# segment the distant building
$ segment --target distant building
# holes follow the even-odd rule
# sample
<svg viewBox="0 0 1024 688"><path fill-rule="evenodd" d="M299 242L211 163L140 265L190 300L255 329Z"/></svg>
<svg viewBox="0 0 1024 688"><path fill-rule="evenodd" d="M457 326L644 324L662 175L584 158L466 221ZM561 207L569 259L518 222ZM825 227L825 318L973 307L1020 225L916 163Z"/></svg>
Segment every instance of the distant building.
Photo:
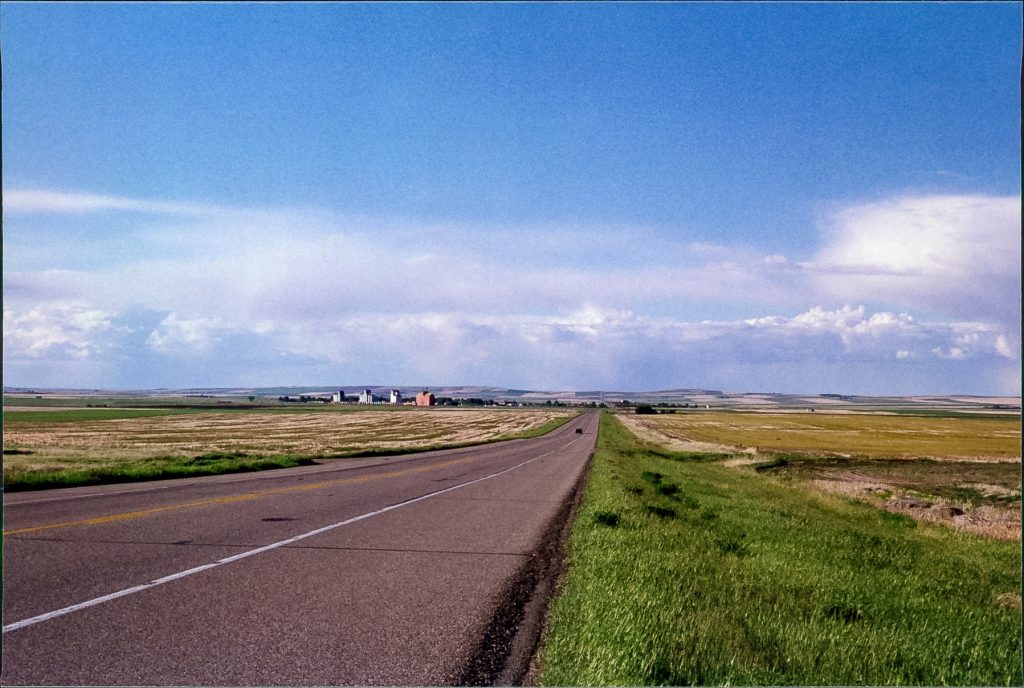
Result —
<svg viewBox="0 0 1024 688"><path fill-rule="evenodd" d="M374 397L370 389L364 389L362 393L359 396L359 404L370 404L374 403Z"/></svg>
<svg viewBox="0 0 1024 688"><path fill-rule="evenodd" d="M344 403L346 400L346 396L344 390L338 390L337 392L333 393L332 398L332 403Z"/></svg>
<svg viewBox="0 0 1024 688"><path fill-rule="evenodd" d="M400 390L396 389L392 389L390 392L390 404L401 404L403 400Z"/></svg>
<svg viewBox="0 0 1024 688"><path fill-rule="evenodd" d="M416 406L435 406L435 395L427 390L424 391L416 395Z"/></svg>

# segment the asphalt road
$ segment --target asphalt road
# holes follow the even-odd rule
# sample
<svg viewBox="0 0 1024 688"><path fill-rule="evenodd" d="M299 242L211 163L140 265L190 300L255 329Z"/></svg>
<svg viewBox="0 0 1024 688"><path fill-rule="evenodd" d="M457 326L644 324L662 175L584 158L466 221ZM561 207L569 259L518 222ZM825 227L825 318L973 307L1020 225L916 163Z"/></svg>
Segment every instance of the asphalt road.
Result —
<svg viewBox="0 0 1024 688"><path fill-rule="evenodd" d="M337 461L321 465L253 474L11 494L4 497L3 685L316 685L361 684L440 685L498 679L502 661L519 620L518 615L550 550L550 535L565 519L567 501L583 475L596 438L598 415L589 413L540 438L398 457Z"/></svg>

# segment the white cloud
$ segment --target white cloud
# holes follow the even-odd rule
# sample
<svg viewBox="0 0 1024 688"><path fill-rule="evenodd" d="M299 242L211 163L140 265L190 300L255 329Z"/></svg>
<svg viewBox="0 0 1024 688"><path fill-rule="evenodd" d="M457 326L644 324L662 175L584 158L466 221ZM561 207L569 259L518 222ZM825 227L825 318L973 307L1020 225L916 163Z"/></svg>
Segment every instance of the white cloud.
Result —
<svg viewBox="0 0 1024 688"><path fill-rule="evenodd" d="M375 380L387 384L467 382L545 388L610 388L715 386L815 392L815 388L793 389L798 378L774 379L769 373L794 364L806 371L841 369L874 370L874 381L854 378L845 384L880 384L894 356L929 370L940 364L984 365L1002 355L1004 335L980 324L922 324L904 314L849 306L832 310L816 307L802 313L741 320L687 322L590 305L563 315L490 315L448 311L396 313L354 313L317 319L240 321L187 317L173 311L156 320L137 336L151 355L186 363L180 375L196 369L216 371L227 384L248 384L283 357L333 369L346 382ZM5 313L5 368L27 356L114 357L127 329L128 315L78 307ZM801 384L824 387L823 381L810 375ZM280 383L264 378L262 384Z"/></svg>
<svg viewBox="0 0 1024 688"><path fill-rule="evenodd" d="M851 207L835 212L833 230L812 261L803 263L779 253L703 241L687 243L644 229L589 236L586 228L560 228L544 241L540 229L421 226L406 221L350 218L317 209L242 209L24 190L13 197L16 214L64 209L68 219L97 210L144 212L160 216L135 230L129 222L124 246L144 244L152 250L113 264L66 267L57 259L90 244L89 231L52 241L54 266L36 270L19 266L21 243L5 245L5 369L28 356L91 359L119 348L125 357L186 360L192 368L207 360L211 370L230 369L229 359L244 360L249 371L284 356L295 366L335 365L343 380L474 382L552 387L631 386L714 385L717 378L742 388L745 374L753 385L764 370L783 370L794 380L836 379L856 369L853 384L873 375L886 385L891 365L919 378L956 383L950 391L987 391L969 387L998 360L1003 369L1019 360L1019 201L986 197L924 197ZM133 308L150 314L139 337L126 343L122 329ZM723 306L755 316L702 320ZM781 388L771 377L754 386Z"/></svg>
<svg viewBox="0 0 1024 688"><path fill-rule="evenodd" d="M956 319L992 319L1009 326L1019 322L1021 222L1020 197L972 196L910 196L883 202L849 206L834 213L830 220L832 228L826 244L812 260L803 264L810 277L809 286L819 298L868 301L937 312Z"/></svg>
<svg viewBox="0 0 1024 688"><path fill-rule="evenodd" d="M3 208L5 213L60 213L71 214L110 211L130 211L159 214L188 215L207 215L223 210L217 205L144 200L107 195L32 189L10 189L4 191Z"/></svg>
<svg viewBox="0 0 1024 688"><path fill-rule="evenodd" d="M236 330L232 327L226 327L220 320L204 318L183 319L173 312L163 319L156 328L151 331L146 340L146 345L154 351L166 354L187 356L209 352L211 348L221 341L221 334ZM266 323L255 323L252 332L258 334L265 330Z"/></svg>
<svg viewBox="0 0 1024 688"><path fill-rule="evenodd" d="M1012 348L1007 337L1003 335L999 335L996 339L994 345L997 352L1006 359L1014 359L1017 357L1017 353Z"/></svg>
<svg viewBox="0 0 1024 688"><path fill-rule="evenodd" d="M5 308L3 329L4 359L37 359L46 358L83 360L95 356L111 346L106 336L112 328L112 314L80 304L39 305L25 312L18 312Z"/></svg>
<svg viewBox="0 0 1024 688"><path fill-rule="evenodd" d="M937 347L932 350L933 354L940 358L955 360L962 360L966 358L967 352L963 349L959 347L951 347L944 351L941 347Z"/></svg>

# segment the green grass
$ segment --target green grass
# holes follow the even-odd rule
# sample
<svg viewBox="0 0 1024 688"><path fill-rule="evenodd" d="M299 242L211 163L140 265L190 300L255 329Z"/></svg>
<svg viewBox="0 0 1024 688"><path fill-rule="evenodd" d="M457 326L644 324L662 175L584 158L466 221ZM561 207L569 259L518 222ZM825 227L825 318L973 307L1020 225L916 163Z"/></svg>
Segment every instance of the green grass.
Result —
<svg viewBox="0 0 1024 688"><path fill-rule="evenodd" d="M205 414L297 414L320 413L353 413L374 410L398 412L411 409L412 407L381 405L376 406L364 405L295 405L252 408L223 406L139 408L130 409L116 408L83 408L52 410L12 411L3 413L4 424L71 422L124 419L159 416Z"/></svg>
<svg viewBox="0 0 1024 688"><path fill-rule="evenodd" d="M208 407L212 409L229 407L236 405L243 407L284 405L275 398L258 397L251 402L245 397L231 396L140 396L131 395L107 396L80 394L62 396L40 395L17 395L3 394L3 406L37 407L41 408L54 407L65 408L70 407L91 408L95 407L124 408L181 408Z"/></svg>
<svg viewBox="0 0 1024 688"><path fill-rule="evenodd" d="M122 465L54 471L34 471L4 473L4 489L8 492L65 487L121 483L244 472L309 465L315 463L313 458L284 456L276 457L252 457L242 453L212 452L192 457L161 457L136 460Z"/></svg>
<svg viewBox="0 0 1024 688"><path fill-rule="evenodd" d="M169 409L82 409L46 411L28 411L6 412L3 417L4 424L66 422L125 419L133 418L215 412L219 409Z"/></svg>
<svg viewBox="0 0 1024 688"><path fill-rule="evenodd" d="M569 547L569 567L560 596L553 602L542 656L540 683L555 685L1021 685L1020 544L986 540L933 526L839 497L806 493L780 479L707 461L694 461L640 444L616 419L606 415L602 420L598 447ZM677 494L658 494L657 486L677 485Z"/></svg>

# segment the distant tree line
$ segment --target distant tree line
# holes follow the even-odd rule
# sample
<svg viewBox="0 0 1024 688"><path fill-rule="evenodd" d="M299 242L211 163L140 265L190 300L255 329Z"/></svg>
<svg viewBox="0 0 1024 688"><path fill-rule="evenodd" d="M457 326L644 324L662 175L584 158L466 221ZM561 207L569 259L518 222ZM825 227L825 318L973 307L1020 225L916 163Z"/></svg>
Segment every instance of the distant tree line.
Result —
<svg viewBox="0 0 1024 688"><path fill-rule="evenodd" d="M324 397L301 395L298 397L293 397L286 395L284 396L279 396L278 401L286 403L328 403L332 400L328 397Z"/></svg>
<svg viewBox="0 0 1024 688"><path fill-rule="evenodd" d="M677 408L689 408L692 406L688 403L680 404L663 404L656 407L649 404L642 403L635 406L634 413L643 415L660 414L675 414ZM693 408L697 408L700 406L694 403Z"/></svg>

